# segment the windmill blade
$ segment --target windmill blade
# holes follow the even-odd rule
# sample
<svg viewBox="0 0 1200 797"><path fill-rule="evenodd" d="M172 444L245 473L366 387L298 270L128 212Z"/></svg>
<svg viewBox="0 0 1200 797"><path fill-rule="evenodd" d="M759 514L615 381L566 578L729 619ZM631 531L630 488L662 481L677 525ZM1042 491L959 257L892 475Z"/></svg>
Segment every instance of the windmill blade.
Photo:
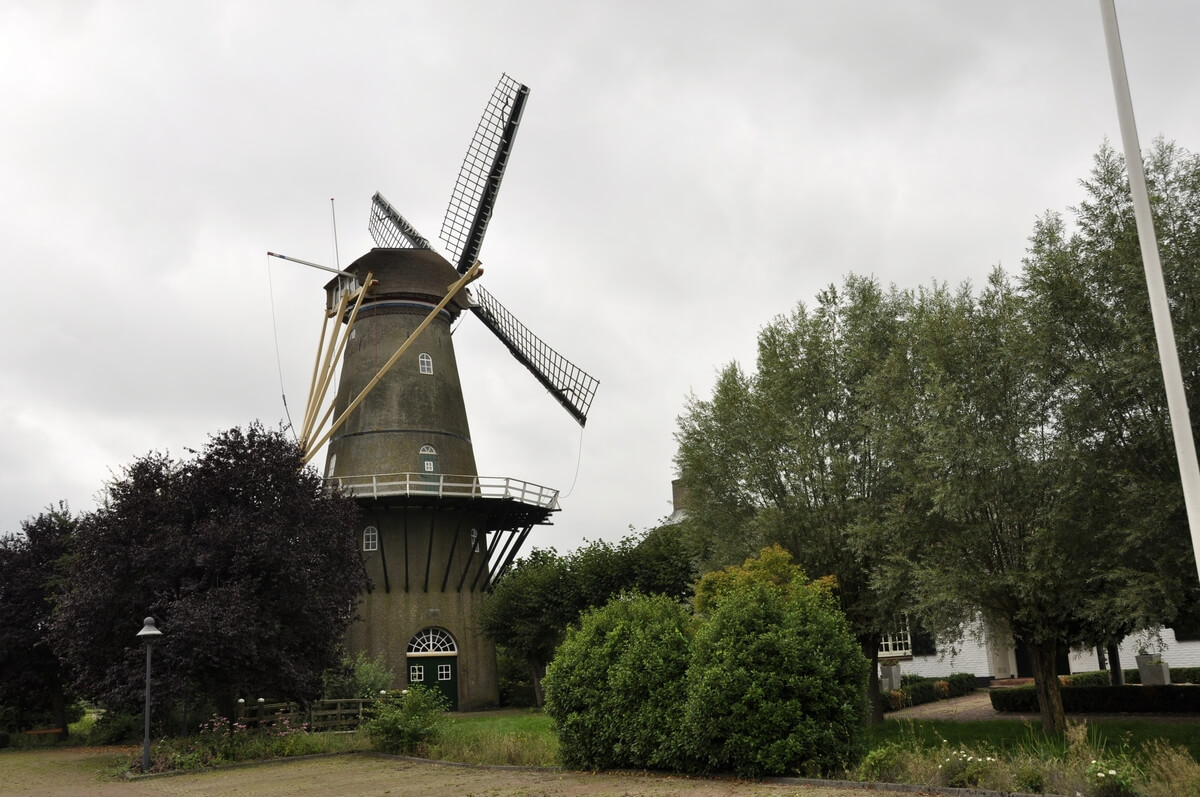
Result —
<svg viewBox="0 0 1200 797"><path fill-rule="evenodd" d="M373 196L369 221L369 230L377 246L385 248L404 248L431 249L430 243L405 219L395 209L380 193L376 192Z"/></svg>
<svg viewBox="0 0 1200 797"><path fill-rule="evenodd" d="M507 347L510 351L567 410L582 426L586 424L587 414L599 381L566 359L534 334L482 287L475 287L476 305L472 309L483 322Z"/></svg>
<svg viewBox="0 0 1200 797"><path fill-rule="evenodd" d="M463 274L477 258L529 91L528 87L503 74L486 107L458 176L441 229L441 236L449 251L449 261Z"/></svg>

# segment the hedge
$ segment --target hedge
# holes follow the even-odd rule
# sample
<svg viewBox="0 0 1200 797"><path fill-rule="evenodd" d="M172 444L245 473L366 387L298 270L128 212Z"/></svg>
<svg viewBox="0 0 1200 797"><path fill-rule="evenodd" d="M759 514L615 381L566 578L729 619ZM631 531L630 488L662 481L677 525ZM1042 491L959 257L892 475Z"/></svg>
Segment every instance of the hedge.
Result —
<svg viewBox="0 0 1200 797"><path fill-rule="evenodd" d="M1061 676L1064 681L1064 686L1110 686L1110 675L1108 670L1073 673L1069 676ZM1200 684L1200 667L1170 667L1170 676L1172 684ZM1124 670L1126 684L1140 684L1140 675L1137 669Z"/></svg>
<svg viewBox="0 0 1200 797"><path fill-rule="evenodd" d="M977 689L977 679L972 673L955 673L943 679L938 679L915 675L903 675L900 690L881 693L880 700L884 713L906 707L924 704L938 700L970 694Z"/></svg>
<svg viewBox="0 0 1200 797"><path fill-rule="evenodd" d="M1143 713L1166 714L1200 713L1200 687L1191 685L1131 686L1122 687L1102 686L1072 686L1061 689L1064 710L1068 713ZM1034 685L991 690L989 694L993 708L1000 712L1035 713L1039 710Z"/></svg>

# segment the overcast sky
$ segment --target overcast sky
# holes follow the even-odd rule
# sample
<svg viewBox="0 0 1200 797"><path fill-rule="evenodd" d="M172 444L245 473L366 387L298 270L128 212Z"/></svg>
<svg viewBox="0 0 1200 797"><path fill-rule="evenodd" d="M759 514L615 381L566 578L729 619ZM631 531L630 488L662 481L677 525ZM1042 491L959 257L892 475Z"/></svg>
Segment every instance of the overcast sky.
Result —
<svg viewBox="0 0 1200 797"><path fill-rule="evenodd" d="M183 456L211 433L258 419L271 427L302 412L319 329L327 274L265 257L268 250L332 265L349 263L372 246L366 225L370 196L378 189L431 240L436 240L453 181L485 102L503 71L532 89L482 254L485 287L546 341L601 381L584 432L475 318L466 318L454 336L480 474L517 477L562 490L562 512L530 544L567 551L586 539L615 539L669 515L676 421L690 392L707 397L720 367L733 359L752 369L758 329L853 271L905 288L983 278L995 264L1017 271L1036 217L1080 201L1079 183L1104 138L1121 145L1096 0L1053 2L487 2L67 2L8 0L0 5L0 243L8 299L0 319L0 531L7 532L59 499L89 511L106 480L151 449ZM1200 7L1188 2L1123 1L1118 10L1142 144L1160 135L1200 150L1200 78L1195 53ZM336 198L337 248L329 198Z"/></svg>

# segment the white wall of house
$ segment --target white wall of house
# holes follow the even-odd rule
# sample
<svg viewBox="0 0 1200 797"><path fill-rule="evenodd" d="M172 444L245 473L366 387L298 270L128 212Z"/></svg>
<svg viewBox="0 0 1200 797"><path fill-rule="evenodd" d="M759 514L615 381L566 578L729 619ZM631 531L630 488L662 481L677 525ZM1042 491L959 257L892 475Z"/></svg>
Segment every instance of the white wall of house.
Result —
<svg viewBox="0 0 1200 797"><path fill-rule="evenodd" d="M1119 647L1122 669L1136 669L1136 663L1134 658L1143 644L1150 653L1161 653L1164 662L1170 667L1200 667L1200 641L1178 641L1173 630L1168 628L1162 630L1160 635L1163 645L1162 649L1153 637L1146 641L1137 635L1126 638ZM1073 651L1070 658L1072 672L1087 672L1099 669L1097 656L1094 648L1082 651Z"/></svg>
<svg viewBox="0 0 1200 797"><path fill-rule="evenodd" d="M938 641L938 653L930 656L918 656L900 662L901 673L939 678L958 673L971 673L979 677L1003 679L1016 677L1016 661L1011 639L1007 635L979 633L980 625L976 622L956 645ZM1163 661L1170 667L1200 667L1200 641L1178 642L1172 629L1163 629L1161 633ZM1147 643L1137 634L1124 640L1120 647L1121 665L1123 669L1135 669L1136 665L1134 657L1143 643L1150 652L1159 652L1160 648L1153 638ZM1095 649L1072 651L1070 658L1071 672L1090 672L1100 669Z"/></svg>
<svg viewBox="0 0 1200 797"><path fill-rule="evenodd" d="M1015 671L1015 659L1010 668L1008 660L1012 652L1005 648L994 646L986 635L981 635L982 624L976 621L967 628L963 639L953 644L939 640L936 646L938 652L933 655L915 656L910 660L900 661L901 674L913 674L929 677L942 677L959 673L970 673L978 677L999 678L1008 678L1010 669Z"/></svg>

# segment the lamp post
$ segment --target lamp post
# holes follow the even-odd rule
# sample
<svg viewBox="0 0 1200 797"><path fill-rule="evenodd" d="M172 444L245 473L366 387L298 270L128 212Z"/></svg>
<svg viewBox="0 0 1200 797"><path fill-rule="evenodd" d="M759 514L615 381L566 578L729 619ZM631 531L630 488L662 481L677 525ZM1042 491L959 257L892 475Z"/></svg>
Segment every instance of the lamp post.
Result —
<svg viewBox="0 0 1200 797"><path fill-rule="evenodd" d="M144 738L142 768L143 773L148 772L150 765L150 719L151 697L151 655L152 643L163 633L156 628L154 617L145 617L143 628L136 635L146 642L146 672L144 710Z"/></svg>

